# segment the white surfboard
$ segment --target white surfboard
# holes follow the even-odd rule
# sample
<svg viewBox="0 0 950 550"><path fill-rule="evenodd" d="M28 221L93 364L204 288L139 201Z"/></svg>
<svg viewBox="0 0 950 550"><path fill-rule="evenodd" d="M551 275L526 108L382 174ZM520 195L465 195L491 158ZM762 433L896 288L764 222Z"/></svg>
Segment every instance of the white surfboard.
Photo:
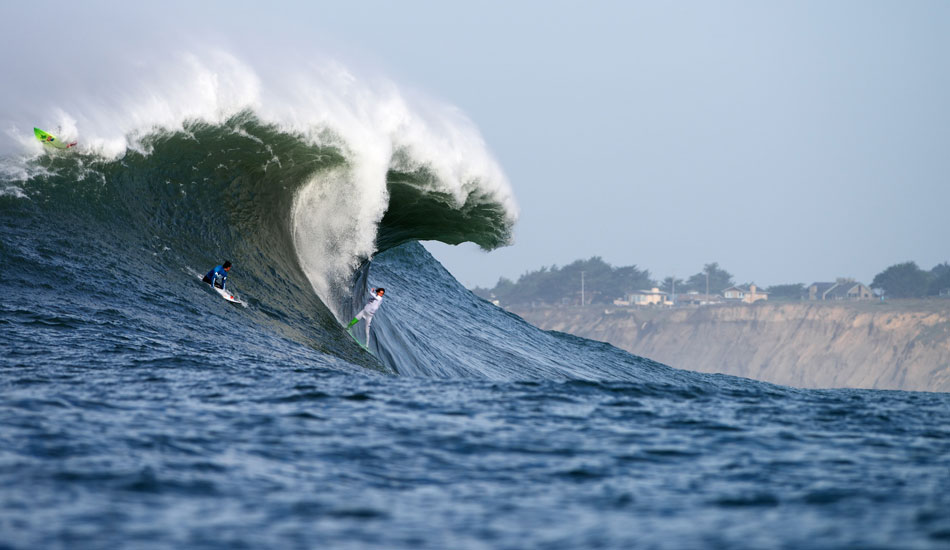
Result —
<svg viewBox="0 0 950 550"><path fill-rule="evenodd" d="M244 303L229 292L223 289L217 287L213 287L216 292L223 298L228 301L232 303L236 303L244 306Z"/></svg>
<svg viewBox="0 0 950 550"><path fill-rule="evenodd" d="M234 295L228 291L217 287L204 282L203 277L199 277L203 284L210 286L215 292L227 301L233 303L246 307L248 305L239 299Z"/></svg>

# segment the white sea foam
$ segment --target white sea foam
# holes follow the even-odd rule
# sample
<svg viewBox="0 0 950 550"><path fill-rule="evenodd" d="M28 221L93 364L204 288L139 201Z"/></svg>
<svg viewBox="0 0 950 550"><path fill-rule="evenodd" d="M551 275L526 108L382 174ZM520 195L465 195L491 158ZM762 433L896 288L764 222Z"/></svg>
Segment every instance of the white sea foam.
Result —
<svg viewBox="0 0 950 550"><path fill-rule="evenodd" d="M0 197L7 196L11 196L17 198L28 198L22 189L14 185L8 185L6 186L0 186Z"/></svg>

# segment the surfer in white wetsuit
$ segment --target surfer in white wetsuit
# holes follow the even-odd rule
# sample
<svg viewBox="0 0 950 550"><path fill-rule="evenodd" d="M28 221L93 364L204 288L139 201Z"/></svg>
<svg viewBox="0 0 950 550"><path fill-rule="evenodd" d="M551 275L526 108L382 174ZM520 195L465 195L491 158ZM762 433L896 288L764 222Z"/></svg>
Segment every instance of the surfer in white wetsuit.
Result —
<svg viewBox="0 0 950 550"><path fill-rule="evenodd" d="M366 322L365 326L366 334L365 345L369 346L370 326L374 315L380 306L386 289L380 288L373 288L371 298L360 312L352 319L348 325L348 330L362 319Z"/></svg>

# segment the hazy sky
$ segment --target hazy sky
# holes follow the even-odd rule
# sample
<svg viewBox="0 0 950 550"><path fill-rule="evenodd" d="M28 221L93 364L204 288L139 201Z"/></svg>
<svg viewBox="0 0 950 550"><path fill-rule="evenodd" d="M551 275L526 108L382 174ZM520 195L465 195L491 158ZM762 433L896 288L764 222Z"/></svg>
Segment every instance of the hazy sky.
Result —
<svg viewBox="0 0 950 550"><path fill-rule="evenodd" d="M514 246L485 255L470 247L429 247L464 284L492 285L500 274L513 278L530 269L597 255L616 265L638 264L658 276L695 274L705 263L717 261L740 281L772 284L856 277L867 282L887 265L912 259L927 269L950 255L950 2L823 2L786 4L754 2L641 3L505 2L464 9L453 6L376 7L329 15L320 25L374 56L396 76L458 104L477 124L512 181L522 212Z"/></svg>
<svg viewBox="0 0 950 550"><path fill-rule="evenodd" d="M278 3L264 8L253 2L153 4L143 7L95 2L72 4L67 13L50 4L0 8L5 24L69 34L58 38L72 44L98 34L88 28L109 29L108 39L176 41L176 34L201 30L235 42L252 35L262 46L261 56L278 55L288 46L331 54L375 68L400 83L457 105L476 123L510 180L522 211L513 246L486 254L473 247L428 246L464 285L492 286L501 275L516 278L525 271L598 255L614 265L636 264L660 278L673 274L685 278L715 260L738 280L763 285L854 277L866 282L890 264L914 259L925 270L950 259L950 8L949 2L554 2L362 2ZM3 63L29 63L30 52L5 46Z"/></svg>

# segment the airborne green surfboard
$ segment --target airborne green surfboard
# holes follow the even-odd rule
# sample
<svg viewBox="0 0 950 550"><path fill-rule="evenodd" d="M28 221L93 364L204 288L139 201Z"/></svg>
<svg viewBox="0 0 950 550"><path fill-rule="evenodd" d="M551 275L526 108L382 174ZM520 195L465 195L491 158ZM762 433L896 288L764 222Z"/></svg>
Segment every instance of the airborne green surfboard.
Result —
<svg viewBox="0 0 950 550"><path fill-rule="evenodd" d="M34 133L36 138L45 145L53 147L57 149L65 150L76 145L77 141L69 144L63 142L54 136L38 128L34 128Z"/></svg>

